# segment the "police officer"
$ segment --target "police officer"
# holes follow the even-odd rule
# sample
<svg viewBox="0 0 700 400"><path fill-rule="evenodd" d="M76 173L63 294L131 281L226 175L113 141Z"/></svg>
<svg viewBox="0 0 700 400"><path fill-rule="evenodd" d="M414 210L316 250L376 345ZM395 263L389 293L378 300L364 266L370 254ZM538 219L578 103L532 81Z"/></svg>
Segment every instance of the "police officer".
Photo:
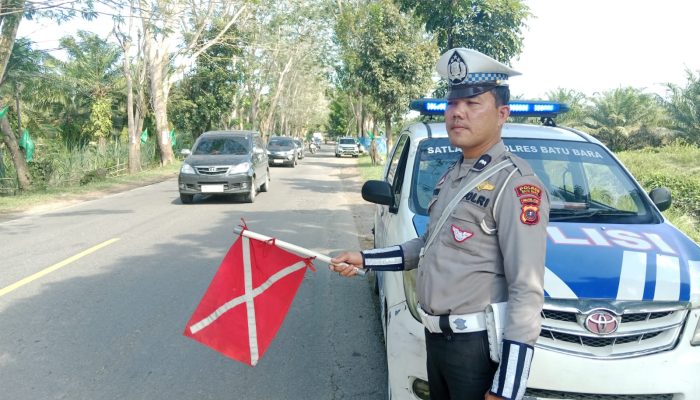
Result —
<svg viewBox="0 0 700 400"><path fill-rule="evenodd" d="M437 183L429 208L430 222L425 235L393 247L341 254L333 259L331 268L345 277L355 275L358 268L391 271L417 269L417 295L425 331L428 379L431 399L522 399L525 390L535 342L540 333L546 236L549 210L548 193L525 161L507 151L501 139L501 130L509 114L507 77L520 74L486 55L470 49L455 48L442 55L437 66L439 74L448 80L447 107L445 114L445 124L451 144L462 150L462 156ZM504 303L501 343L489 342L487 331L489 318L484 312L487 306Z"/></svg>

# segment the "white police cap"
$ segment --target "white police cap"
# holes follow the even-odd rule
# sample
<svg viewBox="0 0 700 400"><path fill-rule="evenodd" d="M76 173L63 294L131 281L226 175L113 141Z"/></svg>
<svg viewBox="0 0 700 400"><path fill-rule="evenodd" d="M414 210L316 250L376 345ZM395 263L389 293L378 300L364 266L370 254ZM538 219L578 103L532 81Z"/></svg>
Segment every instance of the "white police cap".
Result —
<svg viewBox="0 0 700 400"><path fill-rule="evenodd" d="M456 48L447 51L440 58L437 64L437 70L441 77L448 80L447 99L464 98L473 97L499 86L507 86L506 80L511 76L521 75L521 73L512 69L500 62L475 50L464 48Z"/></svg>

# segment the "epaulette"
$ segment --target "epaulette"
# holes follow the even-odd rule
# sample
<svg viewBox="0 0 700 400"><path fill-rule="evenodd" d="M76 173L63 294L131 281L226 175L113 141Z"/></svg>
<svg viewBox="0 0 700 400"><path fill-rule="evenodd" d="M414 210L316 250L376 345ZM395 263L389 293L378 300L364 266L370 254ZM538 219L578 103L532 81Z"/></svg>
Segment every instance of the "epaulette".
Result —
<svg viewBox="0 0 700 400"><path fill-rule="evenodd" d="M510 152L506 152L506 157L510 159L522 176L528 176L535 175L534 171L531 167L526 161L521 158Z"/></svg>

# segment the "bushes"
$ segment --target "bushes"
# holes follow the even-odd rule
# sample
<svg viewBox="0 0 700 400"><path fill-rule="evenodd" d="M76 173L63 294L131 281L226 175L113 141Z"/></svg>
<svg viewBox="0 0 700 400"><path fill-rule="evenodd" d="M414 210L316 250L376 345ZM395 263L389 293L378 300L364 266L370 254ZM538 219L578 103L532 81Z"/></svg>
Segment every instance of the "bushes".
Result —
<svg viewBox="0 0 700 400"><path fill-rule="evenodd" d="M648 148L643 150L622 152L616 154L644 188L648 191L657 187L667 187L671 190L673 202L671 208L663 213L673 224L695 241L700 243L700 167L697 162L700 158L700 148L690 145L677 143L659 148Z"/></svg>
<svg viewBox="0 0 700 400"><path fill-rule="evenodd" d="M677 143L666 147L634 151L622 152L617 155L647 191L657 187L665 186L671 190L673 198L673 209L689 215L696 219L700 219L700 166L696 163L700 156L700 148L693 146Z"/></svg>

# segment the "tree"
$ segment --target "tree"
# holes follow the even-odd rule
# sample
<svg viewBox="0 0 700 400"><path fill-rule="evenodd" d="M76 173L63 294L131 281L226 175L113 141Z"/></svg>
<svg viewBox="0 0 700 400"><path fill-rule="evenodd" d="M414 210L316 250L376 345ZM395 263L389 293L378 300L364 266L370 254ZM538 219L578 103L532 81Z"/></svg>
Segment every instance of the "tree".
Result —
<svg viewBox="0 0 700 400"><path fill-rule="evenodd" d="M431 85L430 75L434 68L436 49L434 43L419 30L415 29L416 23L412 16L403 14L390 0L383 0L367 5L366 19L360 22L359 32L360 36L357 73L361 80L361 91L377 105L382 115L387 139L387 146L391 147L392 122L406 112L410 100L421 96Z"/></svg>
<svg viewBox="0 0 700 400"><path fill-rule="evenodd" d="M574 127L580 127L585 126L585 122L587 117L587 97L583 93L570 89L558 88L547 93L546 96L548 100L566 104L569 107L569 111L560 115L556 119L557 125L560 125Z"/></svg>
<svg viewBox="0 0 700 400"><path fill-rule="evenodd" d="M351 116L349 112L350 110L348 96L342 92L338 91L336 95L330 103L330 112L326 130L331 137L339 137L347 135L349 131L350 119Z"/></svg>
<svg viewBox="0 0 700 400"><path fill-rule="evenodd" d="M76 105L82 115L76 120L72 114L68 116L69 120L76 123L76 127L79 131L79 137L73 137L82 143L92 140L96 140L101 148L104 147L107 137L111 134L112 126L112 101L121 91L121 74L119 66L120 51L118 47L110 43L91 32L79 31L77 37L67 36L60 39L59 43L66 51L68 55L68 60L62 64L61 84L58 89L73 96L70 101Z"/></svg>
<svg viewBox="0 0 700 400"><path fill-rule="evenodd" d="M425 28L427 32L436 34L439 49L441 53L455 47L465 47L477 50L498 60L506 62L522 52L522 30L525 25L525 21L530 15L529 10L521 0L438 0L434 1L414 0L395 0L404 11L411 10L425 23Z"/></svg>
<svg viewBox="0 0 700 400"><path fill-rule="evenodd" d="M678 134L689 142L700 146L700 75L696 75L691 71L687 71L687 82L685 88L669 83L667 87L668 100L664 103L671 117L671 128L675 130Z"/></svg>
<svg viewBox="0 0 700 400"><path fill-rule="evenodd" d="M167 107L170 90L178 75L190 65L187 61L175 65L174 61L181 59L194 60L211 46L218 42L225 33L236 23L248 6L246 0L221 2L214 0L190 3L183 0L139 0L138 4L142 20L145 43L144 47L150 87L150 98L156 124L156 139L160 152L161 164L166 165L173 162L173 153L169 136L169 128ZM221 30L212 40L202 41L200 35L215 21L223 21Z"/></svg>
<svg viewBox="0 0 700 400"><path fill-rule="evenodd" d="M635 140L635 135L654 135L661 124L663 119L663 110L661 104L654 96L645 93L640 89L627 87L610 90L592 98L593 104L586 126L592 129L593 135L600 139L613 151L620 151L630 148Z"/></svg>

